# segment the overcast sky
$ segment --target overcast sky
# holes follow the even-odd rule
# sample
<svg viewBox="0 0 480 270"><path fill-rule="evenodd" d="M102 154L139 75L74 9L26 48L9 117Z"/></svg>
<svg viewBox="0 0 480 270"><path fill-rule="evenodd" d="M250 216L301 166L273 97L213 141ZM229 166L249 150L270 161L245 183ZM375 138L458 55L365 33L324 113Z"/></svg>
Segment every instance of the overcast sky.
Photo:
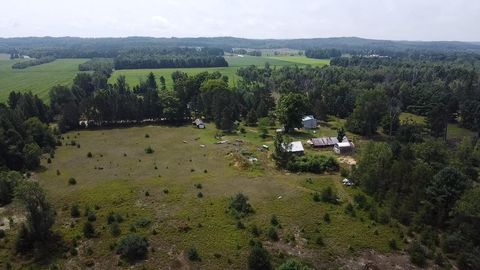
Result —
<svg viewBox="0 0 480 270"><path fill-rule="evenodd" d="M447 40L480 41L480 0L292 0L151 0L0 0L0 36L5 37L30 36L62 36L107 37L144 36L167 37L230 36L252 38L300 38L354 36L369 38L403 40Z"/></svg>

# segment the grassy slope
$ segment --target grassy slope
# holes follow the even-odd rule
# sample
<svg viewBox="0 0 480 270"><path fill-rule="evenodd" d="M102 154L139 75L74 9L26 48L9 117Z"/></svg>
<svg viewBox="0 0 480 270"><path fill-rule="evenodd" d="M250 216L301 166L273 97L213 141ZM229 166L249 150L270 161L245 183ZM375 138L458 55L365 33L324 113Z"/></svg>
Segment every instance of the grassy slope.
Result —
<svg viewBox="0 0 480 270"><path fill-rule="evenodd" d="M25 69L11 69L12 64L19 60L0 60L0 102L5 101L8 97L9 93L14 90L16 91L25 92L32 91L33 93L46 100L48 99L48 93L51 88L52 87L58 84L63 84L67 85L71 84L74 77L78 70L78 65L86 61L85 59L58 59L53 62L37 66L29 67Z"/></svg>
<svg viewBox="0 0 480 270"><path fill-rule="evenodd" d="M256 213L242 220L248 228L255 224L265 232L269 227L269 221L272 214L277 216L282 226L279 231L281 242L269 243L264 233L261 238L266 246L273 250L274 260L279 263L278 253L303 252L304 260L316 265L351 253L367 248L373 248L382 252L388 252L388 239L398 238L398 228L372 224L363 212L358 212L356 219L344 214L345 203L359 190L344 188L340 183L340 175L289 174L276 170L266 153L256 150L260 144L271 144L271 139L264 140L258 139L256 128L248 128L246 135L233 135L225 138L231 141L242 139L250 142L239 147L253 152L260 159L260 165L252 169L240 170L230 153L237 148L232 145L215 145L213 136L216 132L210 124L205 131L187 127L174 128L153 126L97 131L84 131L65 134L64 145L58 149L52 164L43 163L48 169L35 175L47 192L58 213L55 229L61 231L68 242L80 235L85 217L75 220L70 219L70 206L74 203L79 203L81 208L99 206L95 226L101 235L92 241L80 240L79 257L69 258L67 266L73 268L88 259L94 259L97 268L115 268L119 260L108 247L119 239L111 237L105 217L112 211L121 213L126 219L121 225L122 234L127 234L131 225L143 218L151 220L152 224L146 228L138 228L137 232L147 236L156 253L150 253L147 269L160 265L176 267L183 259L182 252L190 247L196 247L203 261L195 264L203 269L244 269L249 248L248 242L252 237L248 231L235 228L237 221L225 211L228 204L228 198L239 192L247 194ZM337 190L343 203L339 206L312 202L312 193L327 186L332 186ZM320 234L326 242L326 247L318 247L314 241ZM284 242L288 235L295 235L296 243L291 245ZM203 198L197 198L198 189L193 186L201 182ZM81 144L80 148L65 145L71 139ZM77 185L69 186L66 181L70 177L76 177ZM146 154L143 149L150 145L155 150L155 154ZM328 212L332 221L329 225L323 221L323 215ZM178 228L185 224L192 229L188 232L179 232ZM92 248L93 255L84 254L88 247ZM333 134L333 130L324 127L326 133ZM92 152L94 158L87 158L87 152ZM221 254L220 258L215 258L214 253ZM170 193L164 194L163 189L168 189ZM154 227L158 234L152 235ZM145 196L145 191L149 191L150 196ZM147 132L151 138L144 138ZM376 229L379 235L373 234Z"/></svg>
<svg viewBox="0 0 480 270"><path fill-rule="evenodd" d="M226 57L227 62L229 63L229 67L209 68L191 68L169 69L141 69L121 70L115 71L109 81L112 84L118 76L122 75L126 76L127 82L130 86L137 85L142 80L144 80L149 72L153 72L157 77L164 76L166 80L167 87L172 87L173 82L171 78L172 72L179 70L187 73L191 75L197 74L204 71L213 72L217 71L224 75L228 76L230 85L233 87L240 78L236 75L238 68L253 65L263 67L268 62L272 67L276 66L301 65L323 66L329 64L328 60L321 60L309 59L305 57L291 57L287 56L283 57L261 57L245 56L243 57L233 56L231 57Z"/></svg>

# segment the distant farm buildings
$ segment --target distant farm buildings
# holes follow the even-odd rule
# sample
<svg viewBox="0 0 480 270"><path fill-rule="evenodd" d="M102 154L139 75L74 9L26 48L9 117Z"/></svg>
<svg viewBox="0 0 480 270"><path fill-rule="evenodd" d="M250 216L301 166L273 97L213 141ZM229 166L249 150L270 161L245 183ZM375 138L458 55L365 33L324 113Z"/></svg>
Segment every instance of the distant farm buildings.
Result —
<svg viewBox="0 0 480 270"><path fill-rule="evenodd" d="M203 121L202 120L197 118L193 123L195 126L196 124L196 127L200 129L204 129L206 127Z"/></svg>
<svg viewBox="0 0 480 270"><path fill-rule="evenodd" d="M317 121L314 117L313 115L307 115L309 116L304 116L302 119L303 128L306 129L313 129L317 128Z"/></svg>

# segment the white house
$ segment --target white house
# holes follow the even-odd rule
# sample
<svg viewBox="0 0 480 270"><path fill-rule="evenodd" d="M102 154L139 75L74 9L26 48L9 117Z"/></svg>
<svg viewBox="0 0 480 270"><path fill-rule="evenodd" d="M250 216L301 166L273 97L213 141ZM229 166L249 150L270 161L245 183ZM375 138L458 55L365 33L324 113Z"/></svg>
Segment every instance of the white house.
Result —
<svg viewBox="0 0 480 270"><path fill-rule="evenodd" d="M317 121L314 117L313 115L307 115L309 116L305 116L302 118L303 128L306 129L313 129L317 128Z"/></svg>
<svg viewBox="0 0 480 270"><path fill-rule="evenodd" d="M294 141L290 143L289 144L286 150L284 146L281 146L288 152L296 154L302 154L304 153L304 149L303 145L301 141Z"/></svg>
<svg viewBox="0 0 480 270"><path fill-rule="evenodd" d="M345 154L353 152L354 148L355 147L353 143L346 141L348 142L340 142L335 144L334 147L334 152L338 154Z"/></svg>

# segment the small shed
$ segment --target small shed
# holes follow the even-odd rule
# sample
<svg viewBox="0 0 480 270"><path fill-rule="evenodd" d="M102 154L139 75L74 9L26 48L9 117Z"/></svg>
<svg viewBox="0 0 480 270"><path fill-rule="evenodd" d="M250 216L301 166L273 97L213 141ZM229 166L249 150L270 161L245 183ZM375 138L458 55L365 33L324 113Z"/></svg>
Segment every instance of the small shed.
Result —
<svg viewBox="0 0 480 270"><path fill-rule="evenodd" d="M195 125L196 125L197 128L204 129L205 127L205 126L204 122L200 119L197 118L193 123Z"/></svg>
<svg viewBox="0 0 480 270"><path fill-rule="evenodd" d="M302 119L303 128L306 129L313 129L317 128L317 121L314 117L313 115L307 115L309 116L304 116Z"/></svg>
<svg viewBox="0 0 480 270"><path fill-rule="evenodd" d="M340 142L335 144L334 147L334 152L338 154L346 154L350 153L354 151L354 147L355 147L353 143L348 141L346 142Z"/></svg>
<svg viewBox="0 0 480 270"><path fill-rule="evenodd" d="M282 146L284 149L285 150L288 152L296 154L302 154L304 153L304 149L303 145L301 141L294 141L290 143L289 144L286 150L285 147L286 146Z"/></svg>

